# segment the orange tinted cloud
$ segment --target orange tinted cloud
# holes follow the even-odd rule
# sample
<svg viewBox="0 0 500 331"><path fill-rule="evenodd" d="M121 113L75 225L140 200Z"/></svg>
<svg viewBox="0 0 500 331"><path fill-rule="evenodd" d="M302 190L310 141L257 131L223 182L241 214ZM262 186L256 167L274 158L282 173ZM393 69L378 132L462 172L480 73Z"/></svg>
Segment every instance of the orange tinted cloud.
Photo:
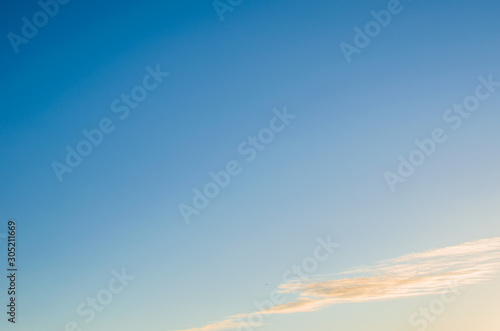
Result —
<svg viewBox="0 0 500 331"><path fill-rule="evenodd" d="M334 304L386 300L392 300L400 298L447 293L458 287L474 284L488 280L496 274L500 268L500 238L491 238L449 247L427 251L422 253L415 253L380 262L371 267L363 267L327 277L323 276L319 279L304 279L281 284L279 288L281 292L299 296L295 300L264 310L252 313L247 313L229 317L219 322L207 325L203 327L187 329L182 331L205 331L234 329L248 325L244 320L253 315L289 314L315 311ZM346 274L352 277L345 278Z"/></svg>

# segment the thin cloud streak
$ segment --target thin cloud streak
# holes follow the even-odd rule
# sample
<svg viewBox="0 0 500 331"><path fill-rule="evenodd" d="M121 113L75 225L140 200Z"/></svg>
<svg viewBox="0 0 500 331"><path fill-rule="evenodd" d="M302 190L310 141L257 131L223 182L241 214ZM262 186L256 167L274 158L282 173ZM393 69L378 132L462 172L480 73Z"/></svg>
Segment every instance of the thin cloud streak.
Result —
<svg viewBox="0 0 500 331"><path fill-rule="evenodd" d="M304 279L282 284L278 287L282 293L293 294L299 296L296 300L254 313L241 314L229 317L222 321L207 325L200 328L194 328L178 331L210 331L236 329L247 325L242 319L257 314L265 315L301 313L315 311L334 304L392 300L402 298L448 293L459 287L475 284L491 279L500 270L500 237L497 237L429 251L421 253L415 253L392 259L382 261L371 267L363 267L348 271L329 277L323 277L315 279ZM334 279L346 275L352 275L349 278Z"/></svg>

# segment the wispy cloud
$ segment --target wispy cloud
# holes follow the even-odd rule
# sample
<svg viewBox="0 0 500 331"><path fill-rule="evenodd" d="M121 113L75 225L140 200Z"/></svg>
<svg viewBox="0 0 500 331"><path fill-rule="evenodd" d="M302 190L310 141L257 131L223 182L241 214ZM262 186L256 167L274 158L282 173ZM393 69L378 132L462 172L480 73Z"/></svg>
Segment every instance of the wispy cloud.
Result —
<svg viewBox="0 0 500 331"><path fill-rule="evenodd" d="M500 270L500 237L497 237L434 250L406 255L401 257L382 261L371 267L363 267L327 277L323 276L312 279L304 279L281 284L279 288L281 292L297 295L295 300L262 311L231 316L221 321L198 328L185 329L181 331L209 331L234 329L248 325L242 319L254 315L289 314L316 311L332 304L389 300L418 296L438 294L449 292L454 288L474 284L488 280Z"/></svg>

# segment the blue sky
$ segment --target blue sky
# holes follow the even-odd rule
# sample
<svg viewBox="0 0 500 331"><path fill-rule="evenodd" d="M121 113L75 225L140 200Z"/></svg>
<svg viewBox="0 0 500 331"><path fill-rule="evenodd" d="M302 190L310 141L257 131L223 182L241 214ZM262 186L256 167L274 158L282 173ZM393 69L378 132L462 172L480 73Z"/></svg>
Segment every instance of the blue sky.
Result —
<svg viewBox="0 0 500 331"><path fill-rule="evenodd" d="M363 28L372 18L369 12L387 9L387 1L243 1L220 19L211 1L151 1L147 3L72 1L59 7L59 12L16 53L7 37L9 32L21 34L23 16L30 18L41 9L35 1L5 4L0 25L4 38L0 44L1 88L1 212L5 225L10 217L18 220L20 272L19 329L64 330L67 321L77 321L82 330L179 330L199 328L230 316L254 311L253 301L267 299L271 290L280 286L283 273L312 254L319 238L328 236L341 245L328 260L320 263L313 275L331 275L413 253L498 237L498 165L500 90L492 93L457 131L441 118L447 109L474 93L480 75L500 81L498 66L498 3L493 1L465 2L401 1L402 11L348 64L338 44L353 43L355 26ZM432 294L381 302L341 303L313 312L270 316L261 330L418 330L408 323L408 316L433 300ZM428 330L470 330L472 325L487 331L500 327L485 293L500 293L498 277L470 287ZM448 139L392 193L384 178L385 171L397 171L399 155L406 157L415 149L414 139L427 139L438 126L446 131ZM237 160L243 170L187 225L178 209L180 204L192 204L193 188L202 189L211 179L208 173L222 171L230 160ZM64 163L67 145L74 149L84 137L80 131L96 129L103 118L109 118L116 128L60 182L52 169L53 162ZM125 269L137 278L87 325L74 308L107 286L113 271ZM123 121L111 109L112 102L142 83L149 66L170 73ZM249 163L238 151L239 144L258 134L284 108L296 117Z"/></svg>

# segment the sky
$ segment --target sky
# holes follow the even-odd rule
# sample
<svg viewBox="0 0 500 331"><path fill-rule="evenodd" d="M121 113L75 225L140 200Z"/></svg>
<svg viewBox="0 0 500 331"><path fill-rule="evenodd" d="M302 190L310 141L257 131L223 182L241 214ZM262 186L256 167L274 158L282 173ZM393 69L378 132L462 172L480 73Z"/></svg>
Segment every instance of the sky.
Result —
<svg viewBox="0 0 500 331"><path fill-rule="evenodd" d="M62 331L287 330L414 330L497 331L500 326L495 298L500 294L499 260L500 158L495 152L499 144L500 94L498 1L319 1L254 0L117 2L41 1L6 2L0 16L1 121L0 166L0 234L1 268L6 272L8 220L17 222L18 295L16 324L0 319L1 329ZM8 303L6 276L0 280L0 302Z"/></svg>

